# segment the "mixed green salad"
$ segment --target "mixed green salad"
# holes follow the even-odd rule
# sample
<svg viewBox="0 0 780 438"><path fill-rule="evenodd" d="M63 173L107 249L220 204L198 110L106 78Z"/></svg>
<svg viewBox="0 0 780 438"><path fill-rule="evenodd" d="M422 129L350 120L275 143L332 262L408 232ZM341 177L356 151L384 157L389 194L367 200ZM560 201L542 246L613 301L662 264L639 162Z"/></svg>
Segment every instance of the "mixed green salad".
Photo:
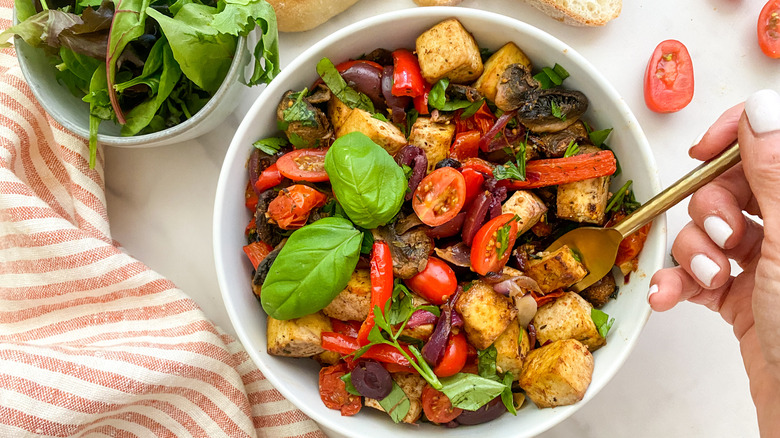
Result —
<svg viewBox="0 0 780 438"><path fill-rule="evenodd" d="M98 128L102 121L111 120L121 124L121 135L126 136L156 132L182 123L200 110L221 85L235 56L239 38L259 27L261 32L253 51L254 70L246 85L269 83L279 71L279 61L276 17L272 6L264 0L15 0L15 8L18 24L0 33L0 48L8 47L11 36L16 35L32 46L46 51L57 71L57 81L90 105L90 166L94 168Z"/></svg>

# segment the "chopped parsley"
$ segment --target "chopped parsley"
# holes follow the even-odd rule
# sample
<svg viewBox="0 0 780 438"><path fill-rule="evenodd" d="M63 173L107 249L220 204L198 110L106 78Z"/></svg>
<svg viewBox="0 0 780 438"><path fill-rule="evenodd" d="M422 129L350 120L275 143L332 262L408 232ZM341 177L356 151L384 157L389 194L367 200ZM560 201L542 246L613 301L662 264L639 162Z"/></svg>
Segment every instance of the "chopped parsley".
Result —
<svg viewBox="0 0 780 438"><path fill-rule="evenodd" d="M633 191L631 190L632 180L629 180L612 196L608 202L606 209L606 212L615 212L622 211L628 214L630 214L642 205L636 201Z"/></svg>
<svg viewBox="0 0 780 438"><path fill-rule="evenodd" d="M591 317L598 330L599 334L603 337L606 338L609 331L615 322L614 318L609 317L609 315L602 311L593 307L591 310Z"/></svg>
<svg viewBox="0 0 780 438"><path fill-rule="evenodd" d="M515 155L511 149L503 149L506 153L515 157L515 162L510 161L501 166L496 166L493 171L495 180L510 179L514 179L516 180L525 181L526 175L526 142L519 143L518 151Z"/></svg>
<svg viewBox="0 0 780 438"><path fill-rule="evenodd" d="M562 110L558 104L553 100L551 100L551 114L555 117L563 121L567 120L566 119L566 115L562 112Z"/></svg>
<svg viewBox="0 0 780 438"><path fill-rule="evenodd" d="M566 157L570 157L576 155L579 151L579 145L573 140L571 140L567 147L567 148L564 154L564 158Z"/></svg>

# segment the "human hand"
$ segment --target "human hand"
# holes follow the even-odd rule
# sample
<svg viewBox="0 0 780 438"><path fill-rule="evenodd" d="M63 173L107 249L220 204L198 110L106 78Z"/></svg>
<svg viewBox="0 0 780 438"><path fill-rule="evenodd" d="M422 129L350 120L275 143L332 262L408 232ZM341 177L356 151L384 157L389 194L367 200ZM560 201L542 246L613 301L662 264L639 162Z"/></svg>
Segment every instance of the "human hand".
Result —
<svg viewBox="0 0 780 438"><path fill-rule="evenodd" d="M725 112L690 151L692 157L705 161L717 155L735 140L739 140L742 162L696 192L691 199L688 210L692 221L685 226L674 241L672 254L681 265L656 272L652 279L648 300L655 311L669 310L680 301L686 300L703 305L717 312L734 328L750 383L762 436L780 436L780 96L772 90L762 90L750 97L744 105L738 105ZM730 275L730 258L744 270L735 277ZM745 216L743 212L763 218L763 226Z"/></svg>

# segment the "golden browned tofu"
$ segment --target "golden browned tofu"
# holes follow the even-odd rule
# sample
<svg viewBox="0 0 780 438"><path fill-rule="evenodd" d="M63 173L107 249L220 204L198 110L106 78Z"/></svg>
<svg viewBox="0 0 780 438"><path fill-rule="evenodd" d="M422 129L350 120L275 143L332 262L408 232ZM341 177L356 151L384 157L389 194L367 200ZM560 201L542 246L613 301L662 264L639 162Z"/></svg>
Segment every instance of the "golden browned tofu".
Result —
<svg viewBox="0 0 780 438"><path fill-rule="evenodd" d="M352 273L351 277L346 287L321 311L327 316L344 321L362 321L366 319L370 311L371 287L369 271L365 269L359 269Z"/></svg>
<svg viewBox="0 0 780 438"><path fill-rule="evenodd" d="M405 328L402 332L402 336L406 336L422 340L428 340L432 334L434 330L435 326L434 324L424 324L413 328Z"/></svg>
<svg viewBox="0 0 780 438"><path fill-rule="evenodd" d="M496 91L496 87L503 73L510 64L522 64L532 70L531 61L520 48L510 41L490 56L488 60L484 63L484 70L482 74L473 85L480 93L491 101L495 101Z"/></svg>
<svg viewBox="0 0 780 438"><path fill-rule="evenodd" d="M442 78L446 78L455 83L470 83L477 79L483 72L483 66L478 45L472 36L457 19L452 18L439 23L423 33L416 39L416 50L423 77L432 85Z"/></svg>
<svg viewBox="0 0 780 438"><path fill-rule="evenodd" d="M544 255L539 259L533 259L529 261L525 274L533 279L538 283L543 295L560 288L568 288L582 279L587 275L587 271L582 263L577 260L571 249L567 246L563 246L555 251Z"/></svg>
<svg viewBox="0 0 780 438"><path fill-rule="evenodd" d="M522 369L523 362L530 350L530 341L525 330L519 326L515 318L500 336L496 340L493 345L495 346L497 352L496 365L500 372L511 372L516 380L519 379Z"/></svg>
<svg viewBox="0 0 780 438"><path fill-rule="evenodd" d="M402 147L406 145L406 139L401 131L395 126L390 123L375 118L368 112L359 108L355 108L350 111L342 121L340 126L335 131L337 138L352 132L360 132L364 134L377 144L384 148L391 155L395 155Z"/></svg>
<svg viewBox="0 0 780 438"><path fill-rule="evenodd" d="M547 211L548 209L546 205L540 198L530 191L524 190L517 190L502 206L502 214L514 214L519 218L518 223L518 235L523 234L536 224Z"/></svg>
<svg viewBox="0 0 780 438"><path fill-rule="evenodd" d="M309 357L324 351L321 345L321 336L322 332L332 331L332 326L329 318L320 312L299 318L288 320L278 320L268 316L267 321L267 352L272 355L294 357Z"/></svg>
<svg viewBox="0 0 780 438"><path fill-rule="evenodd" d="M495 292L491 286L480 280L475 280L469 289L462 292L455 306L456 309L464 319L464 329L469 342L480 350L487 348L494 342L514 319L517 313L517 309L510 298Z"/></svg>
<svg viewBox="0 0 780 438"><path fill-rule="evenodd" d="M414 423L420 418L422 411L421 394L426 382L419 374L405 373L393 373L392 377L406 395L410 402L410 408L407 414L402 421L405 423ZM384 412L384 410L376 399L365 398L365 406L374 408Z"/></svg>
<svg viewBox="0 0 780 438"><path fill-rule="evenodd" d="M538 342L543 346L548 340L553 342L566 339L575 339L583 343L591 352L606 344L606 339L601 336L591 316L592 305L575 292L570 292L539 308L532 321L536 330Z"/></svg>
<svg viewBox="0 0 780 438"><path fill-rule="evenodd" d="M327 114L335 132L343 125L343 121L347 118L352 111L352 109L335 96L332 96L328 103L327 110Z"/></svg>
<svg viewBox="0 0 780 438"><path fill-rule="evenodd" d="M599 225L603 225L605 218L605 212L609 197L610 175L586 180L557 185L557 214L559 218ZM601 150L594 146L583 146L577 155L595 153Z"/></svg>
<svg viewBox="0 0 780 438"><path fill-rule="evenodd" d="M450 123L441 123L433 122L430 117L418 117L411 129L409 137L409 144L421 148L425 153L428 163L428 172L431 172L439 161L448 157L450 148L455 132L455 125Z"/></svg>
<svg viewBox="0 0 780 438"><path fill-rule="evenodd" d="M611 272L610 272L591 286L580 292L580 296L581 296L592 305L597 308L603 307L610 299L616 288L616 283L614 277Z"/></svg>
<svg viewBox="0 0 780 438"><path fill-rule="evenodd" d="M340 361L341 361L341 354L336 352L326 350L311 357L322 365L334 365Z"/></svg>
<svg viewBox="0 0 780 438"><path fill-rule="evenodd" d="M528 397L532 401L540 408L560 406L574 404L582 399L592 379L594 364L592 355L584 345L572 339L555 342L531 351L525 361L519 383Z"/></svg>

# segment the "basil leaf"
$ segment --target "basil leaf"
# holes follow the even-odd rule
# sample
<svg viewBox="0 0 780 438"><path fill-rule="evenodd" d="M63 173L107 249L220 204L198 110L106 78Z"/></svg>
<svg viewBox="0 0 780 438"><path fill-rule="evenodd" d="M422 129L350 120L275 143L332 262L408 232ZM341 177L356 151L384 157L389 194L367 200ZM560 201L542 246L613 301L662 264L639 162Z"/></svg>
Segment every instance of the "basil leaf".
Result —
<svg viewBox="0 0 780 438"><path fill-rule="evenodd" d="M503 377L502 385L505 385L505 389L501 394L501 398L502 402L510 413L513 415L517 415L517 411L514 404L514 399L511 387L514 377L511 372L506 372Z"/></svg>
<svg viewBox="0 0 780 438"><path fill-rule="evenodd" d="M361 254L368 255L370 254L374 243L374 239L373 235L370 230L362 230L363 235L361 244L361 248L360 250Z"/></svg>
<svg viewBox="0 0 780 438"><path fill-rule="evenodd" d="M441 79L434 85L429 93L428 102L434 108L444 111L451 111L472 106L472 102L464 100L454 101L447 101L446 96L446 90L449 84L449 80L445 78Z"/></svg>
<svg viewBox="0 0 780 438"><path fill-rule="evenodd" d="M380 405L390 416L395 423L401 422L409 412L411 404L407 396L397 383L393 382L393 386L391 392L383 399L378 401Z"/></svg>
<svg viewBox="0 0 780 438"><path fill-rule="evenodd" d="M610 318L608 314L596 308L591 308L591 317L598 330L599 334L606 339L608 333L612 326L615 321L615 318Z"/></svg>
<svg viewBox="0 0 780 438"><path fill-rule="evenodd" d="M478 374L482 377L493 380L497 379L496 361L497 359L497 350L493 344L491 346L478 352Z"/></svg>
<svg viewBox="0 0 780 438"><path fill-rule="evenodd" d="M294 101L293 105L283 110L283 120L287 122L301 122L302 126L317 127L318 123L316 113L311 109L309 104L304 99L309 91L305 87L301 92L293 93L288 97Z"/></svg>
<svg viewBox="0 0 780 438"><path fill-rule="evenodd" d="M348 373L342 376L341 375L341 379L345 384L345 388L348 393L354 395L361 396L363 395L359 393L354 386L351 381L351 373Z"/></svg>
<svg viewBox="0 0 780 438"><path fill-rule="evenodd" d="M362 109L370 113L374 113L374 105L368 96L349 87L346 82L330 60L327 58L322 58L318 63L316 67L316 71L334 95L345 104L353 109L356 108Z"/></svg>
<svg viewBox="0 0 780 438"><path fill-rule="evenodd" d="M254 142L253 146L259 149L263 152L269 155L273 155L279 152L282 147L289 145L289 141L285 138L281 137L268 137L270 138L261 139Z"/></svg>
<svg viewBox="0 0 780 438"><path fill-rule="evenodd" d="M439 390L447 395L453 406L466 410L476 410L486 404L499 395L504 391L505 387L503 383L475 375L464 373L459 373L454 376L440 379L443 387Z"/></svg>
<svg viewBox="0 0 780 438"><path fill-rule="evenodd" d="M365 229L373 229L392 220L401 208L407 186L402 169L386 151L364 134L357 132L352 132L337 139L328 150L325 159L324 167L330 179L333 191L347 215L356 225Z"/></svg>
<svg viewBox="0 0 780 438"><path fill-rule="evenodd" d="M589 138L594 145L601 147L608 137L613 130L613 128L609 128L596 131L592 131L588 133Z"/></svg>
<svg viewBox="0 0 780 438"><path fill-rule="evenodd" d="M278 320L286 320L300 317L317 312L327 306L335 296L345 288L357 264L362 236L347 219L331 217L321 219L292 233L271 267L262 288L261 304L268 315Z"/></svg>

